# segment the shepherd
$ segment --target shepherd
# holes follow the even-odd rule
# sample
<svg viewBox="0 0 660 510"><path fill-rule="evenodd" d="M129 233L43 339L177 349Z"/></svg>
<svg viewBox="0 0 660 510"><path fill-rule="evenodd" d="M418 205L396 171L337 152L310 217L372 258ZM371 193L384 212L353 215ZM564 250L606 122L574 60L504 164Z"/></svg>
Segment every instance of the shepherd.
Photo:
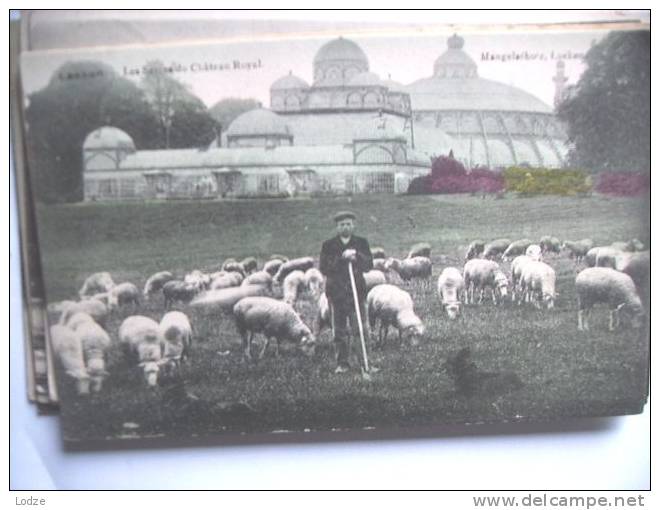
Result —
<svg viewBox="0 0 660 510"><path fill-rule="evenodd" d="M337 358L336 374L347 373L350 368L349 361L355 337L359 337L362 352L357 356L360 360L362 373L368 377L370 369L367 358L364 334L366 327L365 315L367 290L363 274L373 269L373 259L367 239L354 235L356 215L349 211L341 211L334 215L337 235L323 243L320 258L320 271L326 278L326 294L330 308ZM371 366L371 372L377 371Z"/></svg>

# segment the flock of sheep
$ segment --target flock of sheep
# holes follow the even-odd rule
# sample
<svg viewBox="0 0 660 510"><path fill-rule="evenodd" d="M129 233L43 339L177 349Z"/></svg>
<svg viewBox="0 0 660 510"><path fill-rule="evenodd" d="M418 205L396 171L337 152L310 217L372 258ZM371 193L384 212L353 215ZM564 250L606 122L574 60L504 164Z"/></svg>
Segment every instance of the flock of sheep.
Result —
<svg viewBox="0 0 660 510"><path fill-rule="evenodd" d="M50 312L59 314L59 320L50 330L53 349L66 373L75 380L79 394L100 391L107 373L105 359L113 344L106 327L109 316L120 311L124 315L137 312L142 300L155 300L162 297L165 312L159 322L143 315L128 315L120 325L116 337L128 363L140 368L147 386L156 386L161 375L177 371L190 355L194 331L188 316L181 311L169 311L171 307L181 305L210 314L231 313L241 338L245 360L253 360L252 343L255 333L266 337L256 358L263 357L273 339L278 353L281 340L293 342L307 355L313 356L318 336L331 325L324 278L312 257L289 259L281 255L272 255L259 270L255 257L225 260L219 272L191 271L180 280L166 270L148 277L141 293L135 284L128 282L116 284L108 272L95 273L87 278L79 292L80 300L55 303L48 307ZM648 282L650 267L649 253L638 240L597 247L589 240L559 242L557 238L546 236L539 241L498 239L491 242L473 241L468 247L463 268L444 267L437 280L437 293L440 306L450 319L459 318L464 304L481 304L489 291L495 305L508 301L551 310L556 297L555 271L548 262L550 254L566 251L578 264L585 262L587 267L578 273L575 282L578 301L578 330L589 330L589 312L596 303L608 304L610 312L610 330L618 326L620 311L628 314L633 326L640 326L645 312L639 296ZM386 342L390 326L398 330L399 339L416 345L425 334L425 326L415 311L411 294L403 288L405 282L418 281L429 286L432 274L431 245L418 242L403 259L387 258L384 248L373 248L374 269L364 274L367 285L366 321L377 342ZM303 295L315 305L315 317L306 323L298 309ZM510 260L509 270L500 264Z"/></svg>

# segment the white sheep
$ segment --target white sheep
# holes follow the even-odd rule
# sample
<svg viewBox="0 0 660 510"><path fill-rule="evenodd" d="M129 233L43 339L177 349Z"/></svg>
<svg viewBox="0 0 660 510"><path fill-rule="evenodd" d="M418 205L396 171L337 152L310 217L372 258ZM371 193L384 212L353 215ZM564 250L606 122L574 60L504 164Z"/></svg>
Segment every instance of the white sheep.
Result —
<svg viewBox="0 0 660 510"><path fill-rule="evenodd" d="M211 282L211 277L207 274L200 270L197 269L192 271L184 276L184 283L194 285L201 289L208 289Z"/></svg>
<svg viewBox="0 0 660 510"><path fill-rule="evenodd" d="M111 344L111 339L105 330L94 321L88 321L78 324L75 330L75 334L80 340L83 352L87 372L90 378L90 390L93 392L100 392L103 382L108 373L105 368L105 360L106 354Z"/></svg>
<svg viewBox="0 0 660 510"><path fill-rule="evenodd" d="M273 278L271 274L265 270L261 270L253 273L249 275L241 282L241 286L258 285L262 285L269 289L272 287Z"/></svg>
<svg viewBox="0 0 660 510"><path fill-rule="evenodd" d="M537 308L541 308L542 301L549 310L553 308L556 295L555 285L556 281L556 275L554 269L547 264L540 261L531 260L527 263L523 264L520 285L526 297L525 302L534 303Z"/></svg>
<svg viewBox="0 0 660 510"><path fill-rule="evenodd" d="M461 302L465 288L465 282L460 270L454 267L448 267L443 269L437 281L437 291L442 306L450 319L455 319L460 315Z"/></svg>
<svg viewBox="0 0 660 510"><path fill-rule="evenodd" d="M225 274L216 278L211 282L210 286L210 290L217 290L234 287L240 286L243 281L243 277L239 272L230 271Z"/></svg>
<svg viewBox="0 0 660 510"><path fill-rule="evenodd" d="M244 268L241 263L232 258L225 260L221 268L223 271L230 272L234 272L238 273L242 276L245 276L246 272Z"/></svg>
<svg viewBox="0 0 660 510"><path fill-rule="evenodd" d="M108 293L108 307L110 311L126 305L131 304L134 310L140 305L139 298L140 293L136 285L129 282L126 282L115 285Z"/></svg>
<svg viewBox="0 0 660 510"><path fill-rule="evenodd" d="M192 327L188 318L185 314L179 311L171 311L162 316L159 326L160 341L164 343L164 356L165 360L173 362L177 368L179 363L189 358L189 352L192 344L193 336Z"/></svg>
<svg viewBox="0 0 660 510"><path fill-rule="evenodd" d="M496 262L485 259L471 259L464 266L463 274L466 290L467 288L465 303L475 303L474 294L477 289L480 293L479 298L479 303L483 302L484 293L486 288L492 288L492 297L493 303L497 304L500 299L504 299L507 295L508 279Z"/></svg>
<svg viewBox="0 0 660 510"><path fill-rule="evenodd" d="M411 258L421 256L419 257L423 257L430 258L431 250L431 245L426 242L422 242L413 245L410 250L406 258L410 259Z"/></svg>
<svg viewBox="0 0 660 510"><path fill-rule="evenodd" d="M499 256L506 251L511 243L509 239L505 238L501 238L492 241L485 246L481 257L485 259L490 259L495 258Z"/></svg>
<svg viewBox="0 0 660 510"><path fill-rule="evenodd" d="M511 266L511 275L512 297L512 301L521 304L523 299L523 290L521 286L521 281L523 266L533 260L529 255L520 255L513 259Z"/></svg>
<svg viewBox="0 0 660 510"><path fill-rule="evenodd" d="M507 260L511 258L525 253L528 247L533 244L533 241L529 239L522 239L511 242L502 255L502 260Z"/></svg>
<svg viewBox="0 0 660 510"><path fill-rule="evenodd" d="M198 284L188 283L178 280L171 280L163 285L162 292L164 299L164 306L166 309L176 302L188 303L204 289L199 281Z"/></svg>
<svg viewBox="0 0 660 510"><path fill-rule="evenodd" d="M151 318L145 316L135 315L125 319L120 326L118 334L120 344L129 360L136 361L142 370L146 382L149 387L156 387L160 366L163 362L163 357L165 350L165 345L160 335L159 324Z"/></svg>
<svg viewBox="0 0 660 510"><path fill-rule="evenodd" d="M108 292L115 284L109 272L99 272L91 275L85 280L79 292L79 296L82 298L86 296L90 296L95 294Z"/></svg>
<svg viewBox="0 0 660 510"><path fill-rule="evenodd" d="M233 307L237 302L246 297L257 296L263 296L268 293L268 289L263 285L253 285L242 285L238 287L234 287L216 290L209 290L197 296L191 301L190 306L198 309L205 313L214 313L226 311L231 311Z"/></svg>
<svg viewBox="0 0 660 510"><path fill-rule="evenodd" d="M432 271L432 263L430 259L425 257L414 257L401 260L394 258L389 258L385 265L385 269L388 270L392 269L398 273L401 278L405 281L411 280L413 278L427 279L431 277Z"/></svg>
<svg viewBox="0 0 660 510"><path fill-rule="evenodd" d="M599 246L590 249L585 256L585 262L588 267L607 267L614 268L615 266L616 257L623 253L621 250L608 246Z"/></svg>
<svg viewBox="0 0 660 510"><path fill-rule="evenodd" d="M387 284L381 284L370 290L367 296L367 320L372 333L375 329L376 323L380 319L380 326L377 340L379 344L386 342L389 326L393 326L398 329L400 342L407 337L413 346L417 345L425 333L425 328L421 320L414 312L413 301L409 293L393 285Z"/></svg>
<svg viewBox="0 0 660 510"><path fill-rule="evenodd" d="M469 260L473 258L479 258L484 251L485 247L485 242L481 240L473 240L468 247L466 251L465 257L465 261Z"/></svg>
<svg viewBox="0 0 660 510"><path fill-rule="evenodd" d="M234 307L233 311L239 333L243 342L244 355L247 360L252 360L251 345L255 333L262 333L267 338L258 358L263 357L272 337L276 339L276 346L278 355L280 342L286 339L297 343L305 355L312 356L315 350L316 339L309 328L290 305L281 301L267 297L248 297L240 300Z"/></svg>
<svg viewBox="0 0 660 510"><path fill-rule="evenodd" d="M106 324L109 312L108 307L101 301L97 299L85 299L79 302L72 302L66 305L59 319L59 324L66 325L71 317L77 313L82 312L88 314L98 323L102 326Z"/></svg>
<svg viewBox="0 0 660 510"><path fill-rule="evenodd" d="M527 256L532 260L537 261L541 261L543 254L543 250L541 246L535 244L531 244L526 248L525 255Z"/></svg>
<svg viewBox="0 0 660 510"><path fill-rule="evenodd" d="M305 274L303 271L295 270L287 274L282 285L283 293L283 301L291 306L295 307L300 291L304 289L306 283Z"/></svg>
<svg viewBox="0 0 660 510"><path fill-rule="evenodd" d="M325 293L325 278L319 270L315 268L310 268L304 273L305 281L305 286L308 292L311 296L314 302L318 302L320 298L321 294Z"/></svg>
<svg viewBox="0 0 660 510"><path fill-rule="evenodd" d="M632 326L636 328L641 327L644 316L644 310L632 278L626 274L610 268L602 267L586 268L578 274L575 281L578 298L578 330L589 331L589 319L590 311L596 303L604 303L608 305L610 310L609 325L610 332L620 325L619 313L623 311L629 314Z"/></svg>
<svg viewBox="0 0 660 510"><path fill-rule="evenodd" d="M60 323L60 325L64 325L74 331L82 324L89 322L95 322L94 318L90 314L83 312L76 312L67 319L65 323Z"/></svg>
<svg viewBox="0 0 660 510"><path fill-rule="evenodd" d="M367 292L377 285L384 284L388 282L383 271L373 269L369 271L362 274L364 278L366 286Z"/></svg>
<svg viewBox="0 0 660 510"><path fill-rule="evenodd" d="M650 250L631 253L623 253L617 256L615 260L615 269L629 275L633 280L638 290L643 290L649 282L650 274Z"/></svg>
<svg viewBox="0 0 660 510"><path fill-rule="evenodd" d="M174 279L174 277L172 273L168 271L162 271L154 274L149 277L145 284L143 292L144 297L147 298L161 291L164 284Z"/></svg>
<svg viewBox="0 0 660 510"><path fill-rule="evenodd" d="M586 238L578 241L565 240L562 244L561 247L562 250L567 250L569 253L569 257L575 259L579 264L593 246L593 240Z"/></svg>
<svg viewBox="0 0 660 510"><path fill-rule="evenodd" d="M282 284L286 276L291 272L297 270L303 271L303 272L312 267L314 267L314 259L311 257L302 257L300 258L292 259L288 261L283 263L278 270L274 278L277 283Z"/></svg>
<svg viewBox="0 0 660 510"><path fill-rule="evenodd" d="M57 324L50 327L50 339L53 350L66 374L76 380L76 388L79 395L84 395L89 394L89 387L90 379L86 369L82 345L81 341L71 329L62 325Z"/></svg>

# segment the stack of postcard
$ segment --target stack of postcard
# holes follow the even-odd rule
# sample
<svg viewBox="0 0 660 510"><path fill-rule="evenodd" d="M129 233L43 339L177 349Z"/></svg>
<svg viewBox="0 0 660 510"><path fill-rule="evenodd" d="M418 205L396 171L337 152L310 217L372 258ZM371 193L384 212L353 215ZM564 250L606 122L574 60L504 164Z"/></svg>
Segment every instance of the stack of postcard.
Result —
<svg viewBox="0 0 660 510"><path fill-rule="evenodd" d="M514 23L453 23L440 12L425 22L377 23L223 19L223 13L25 12L12 33L13 139L23 258L29 395L42 409L60 412L64 443L72 449L141 442L161 444L332 436L410 435L444 425L551 420L641 413L648 397L650 309L650 15L644 12L556 13L544 23L517 17Z"/></svg>

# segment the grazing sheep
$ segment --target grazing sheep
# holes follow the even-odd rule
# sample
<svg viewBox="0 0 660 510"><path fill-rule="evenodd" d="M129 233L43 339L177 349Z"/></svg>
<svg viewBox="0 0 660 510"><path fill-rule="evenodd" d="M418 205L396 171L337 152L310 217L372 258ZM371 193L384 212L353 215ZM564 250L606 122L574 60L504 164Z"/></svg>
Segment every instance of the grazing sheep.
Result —
<svg viewBox="0 0 660 510"><path fill-rule="evenodd" d="M264 270L253 273L249 275L241 282L241 286L256 285L262 285L269 289L271 288L273 279L272 275L268 272Z"/></svg>
<svg viewBox="0 0 660 510"><path fill-rule="evenodd" d="M300 258L292 259L288 261L283 263L278 270L274 278L277 283L282 284L286 276L293 271L297 270L304 271L313 267L314 265L314 259L311 257L304 257Z"/></svg>
<svg viewBox="0 0 660 510"><path fill-rule="evenodd" d="M525 254L526 256L530 257L530 259L537 261L542 261L543 251L542 249L539 245L533 244L526 249Z"/></svg>
<svg viewBox="0 0 660 510"><path fill-rule="evenodd" d="M119 341L128 359L138 362L138 366L142 368L145 381L149 387L155 387L158 380L158 375L165 350L165 346L159 331L159 324L151 318L137 315L126 318L122 323L119 329Z"/></svg>
<svg viewBox="0 0 660 510"><path fill-rule="evenodd" d="M523 290L521 286L521 282L522 272L524 265L534 260L529 255L521 255L512 260L511 267L512 301L517 302L521 304L523 297Z"/></svg>
<svg viewBox="0 0 660 510"><path fill-rule="evenodd" d="M578 330L589 331L589 319L590 311L596 303L604 303L608 305L610 310L609 329L613 330L620 325L619 312L623 311L629 315L633 328L641 327L644 316L644 310L633 280L626 274L607 267L586 268L578 274L575 281L578 298Z"/></svg>
<svg viewBox="0 0 660 510"><path fill-rule="evenodd" d="M175 367L178 367L179 363L189 358L189 352L192 342L192 327L188 318L184 313L177 311L170 311L163 316L159 325L160 340L164 343L164 359L174 363Z"/></svg>
<svg viewBox="0 0 660 510"><path fill-rule="evenodd" d="M555 287L556 277L554 269L545 263L540 261L531 260L522 265L522 271L520 281L520 285L526 298L526 302L534 303L537 308L541 308L542 301L549 310L553 308L556 295Z"/></svg>
<svg viewBox="0 0 660 510"><path fill-rule="evenodd" d="M246 274L246 271L242 264L238 262L233 259L227 259L223 264L221 268L223 271L230 272L234 272L239 273L243 278Z"/></svg>
<svg viewBox="0 0 660 510"><path fill-rule="evenodd" d="M576 263L580 263L587 254L593 247L593 240L587 238L577 241L571 241L567 240L563 242L562 247L561 245L562 250L567 250L569 253L569 257L575 259Z"/></svg>
<svg viewBox="0 0 660 510"><path fill-rule="evenodd" d="M273 259L275 260L270 260L265 263L262 270L268 273L272 276L274 276L277 272L284 262L282 260L278 259Z"/></svg>
<svg viewBox="0 0 660 510"><path fill-rule="evenodd" d="M384 272L374 269L362 274L365 280L367 292L377 285L388 283L387 282Z"/></svg>
<svg viewBox="0 0 660 510"><path fill-rule="evenodd" d="M258 265L257 262L256 258L252 257L247 257L242 260L238 263L241 265L245 272L245 274L250 274L256 271Z"/></svg>
<svg viewBox="0 0 660 510"><path fill-rule="evenodd" d="M267 297L248 297L241 300L234 306L233 310L238 330L243 342L244 357L248 360L252 360L251 345L255 333L263 333L267 339L259 355L259 359L263 356L272 338L276 339L277 354L279 355L279 346L282 339L297 342L304 354L309 356L314 355L316 340L309 328L303 322L300 317L290 305L281 301Z"/></svg>
<svg viewBox="0 0 660 510"><path fill-rule="evenodd" d="M484 251L485 247L485 242L481 240L473 240L468 247L465 256L465 261L475 258L479 258Z"/></svg>
<svg viewBox="0 0 660 510"><path fill-rule="evenodd" d="M402 260L393 258L388 259L385 265L386 270L395 270L403 280L406 281L416 278L427 279L431 277L432 271L432 263L430 259L425 257L415 257L411 258L407 258Z"/></svg>
<svg viewBox="0 0 660 510"><path fill-rule="evenodd" d="M80 299L86 296L91 296L95 294L108 292L115 284L109 272L99 272L91 275L85 280L79 292Z"/></svg>
<svg viewBox="0 0 660 510"><path fill-rule="evenodd" d="M307 291L313 298L314 302L318 302L320 298L321 294L325 293L325 278L319 270L315 268L310 268L304 273L305 285Z"/></svg>
<svg viewBox="0 0 660 510"><path fill-rule="evenodd" d="M184 283L194 285L201 289L207 289L211 282L211 277L207 274L200 270L194 270L184 276Z"/></svg>
<svg viewBox="0 0 660 510"><path fill-rule="evenodd" d="M67 375L75 379L77 392L80 395L84 395L89 394L89 385L90 381L85 364L84 356L81 341L72 330L65 326L57 324L50 327L50 338L52 347L62 367Z"/></svg>
<svg viewBox="0 0 660 510"><path fill-rule="evenodd" d="M283 290L283 301L288 304L294 307L298 298L299 292L304 289L306 284L305 274L303 271L295 270L285 276L282 286Z"/></svg>
<svg viewBox="0 0 660 510"><path fill-rule="evenodd" d="M69 319L77 313L82 312L90 315L93 319L95 321L102 326L106 325L109 312L108 308L102 301L95 299L85 299L79 302L72 302L65 307L59 319L59 324L64 325L68 325Z"/></svg>
<svg viewBox="0 0 660 510"><path fill-rule="evenodd" d="M466 289L465 298L466 304L470 303L474 304L474 294L477 289L480 292L479 303L483 302L484 292L487 287L492 288L492 295L493 303L497 304L499 300L504 299L507 295L508 280L496 262L485 259L471 259L464 265L463 275Z"/></svg>
<svg viewBox="0 0 660 510"><path fill-rule="evenodd" d="M533 244L533 241L529 239L520 239L509 244L509 245L506 249L502 255L502 260L507 260L513 257L524 254L529 246Z"/></svg>
<svg viewBox="0 0 660 510"><path fill-rule="evenodd" d="M108 309L111 310L124 306L130 303L133 307L135 309L140 305L139 298L140 292L135 284L128 282L124 282L113 287L108 294Z"/></svg>
<svg viewBox="0 0 660 510"><path fill-rule="evenodd" d="M241 285L244 279L240 273L232 271L230 271L225 274L216 278L211 282L210 286L210 290L218 290L226 288L236 287Z"/></svg>
<svg viewBox="0 0 660 510"><path fill-rule="evenodd" d="M166 309L176 302L189 303L202 290L199 283L197 284L188 283L178 280L172 280L163 285L162 291L164 299L164 306Z"/></svg>
<svg viewBox="0 0 660 510"><path fill-rule="evenodd" d="M649 284L650 278L650 250L631 253L623 253L616 256L615 263L615 269L627 274L631 277L640 293Z"/></svg>
<svg viewBox="0 0 660 510"><path fill-rule="evenodd" d="M372 257L373 261L380 259L385 259L386 257L386 253L384 248L382 247L375 247L371 249Z"/></svg>
<svg viewBox="0 0 660 510"><path fill-rule="evenodd" d="M561 244L558 238L551 236L546 235L541 237L539 244L541 248L542 253L555 253L559 254L561 250Z"/></svg>
<svg viewBox="0 0 660 510"><path fill-rule="evenodd" d="M437 281L437 291L442 306L450 319L456 319L460 313L462 295L465 289L465 283L460 270L454 267L446 267L441 273Z"/></svg>
<svg viewBox="0 0 660 510"><path fill-rule="evenodd" d="M431 248L430 244L425 242L421 242L416 244L412 246L406 258L410 259L416 257L423 257L430 258Z"/></svg>
<svg viewBox="0 0 660 510"><path fill-rule="evenodd" d="M380 325L377 341L380 345L386 341L390 324L398 329L400 342L406 337L413 346L417 345L425 333L425 328L419 317L415 314L412 299L409 293L393 285L387 284L381 284L370 290L367 296L367 319L372 333L379 319Z"/></svg>
<svg viewBox="0 0 660 510"><path fill-rule="evenodd" d="M150 276L144 286L143 295L147 298L161 291L164 284L174 279L174 277L172 273L168 271L162 271L154 274Z"/></svg>
<svg viewBox="0 0 660 510"><path fill-rule="evenodd" d="M374 259L373 262L373 269L375 269L384 272L386 271L385 264L386 266L386 259L382 259L380 258L378 259Z"/></svg>
<svg viewBox="0 0 660 510"><path fill-rule="evenodd" d="M231 311L233 307L237 302L246 297L257 296L263 296L268 293L268 289L262 285L240 285L242 286L215 290L210 290L203 293L196 297L190 304L193 308L199 309L207 313L211 312L215 313L218 312Z"/></svg>
<svg viewBox="0 0 660 510"><path fill-rule="evenodd" d="M79 323L74 331L81 344L87 372L90 378L90 389L92 393L99 392L102 388L102 384L108 373L105 369L105 361L106 353L111 344L111 339L105 330L94 321L87 321Z"/></svg>
<svg viewBox="0 0 660 510"><path fill-rule="evenodd" d="M495 258L499 256L505 252L511 243L510 239L503 238L497 239L485 245L483 253L482 258L486 259L490 259Z"/></svg>
<svg viewBox="0 0 660 510"><path fill-rule="evenodd" d="M622 254L623 252L615 248L606 246L604 247L599 247L593 248L587 253L586 260L588 267L604 267L615 268L616 257ZM593 260L593 266L591 263Z"/></svg>

